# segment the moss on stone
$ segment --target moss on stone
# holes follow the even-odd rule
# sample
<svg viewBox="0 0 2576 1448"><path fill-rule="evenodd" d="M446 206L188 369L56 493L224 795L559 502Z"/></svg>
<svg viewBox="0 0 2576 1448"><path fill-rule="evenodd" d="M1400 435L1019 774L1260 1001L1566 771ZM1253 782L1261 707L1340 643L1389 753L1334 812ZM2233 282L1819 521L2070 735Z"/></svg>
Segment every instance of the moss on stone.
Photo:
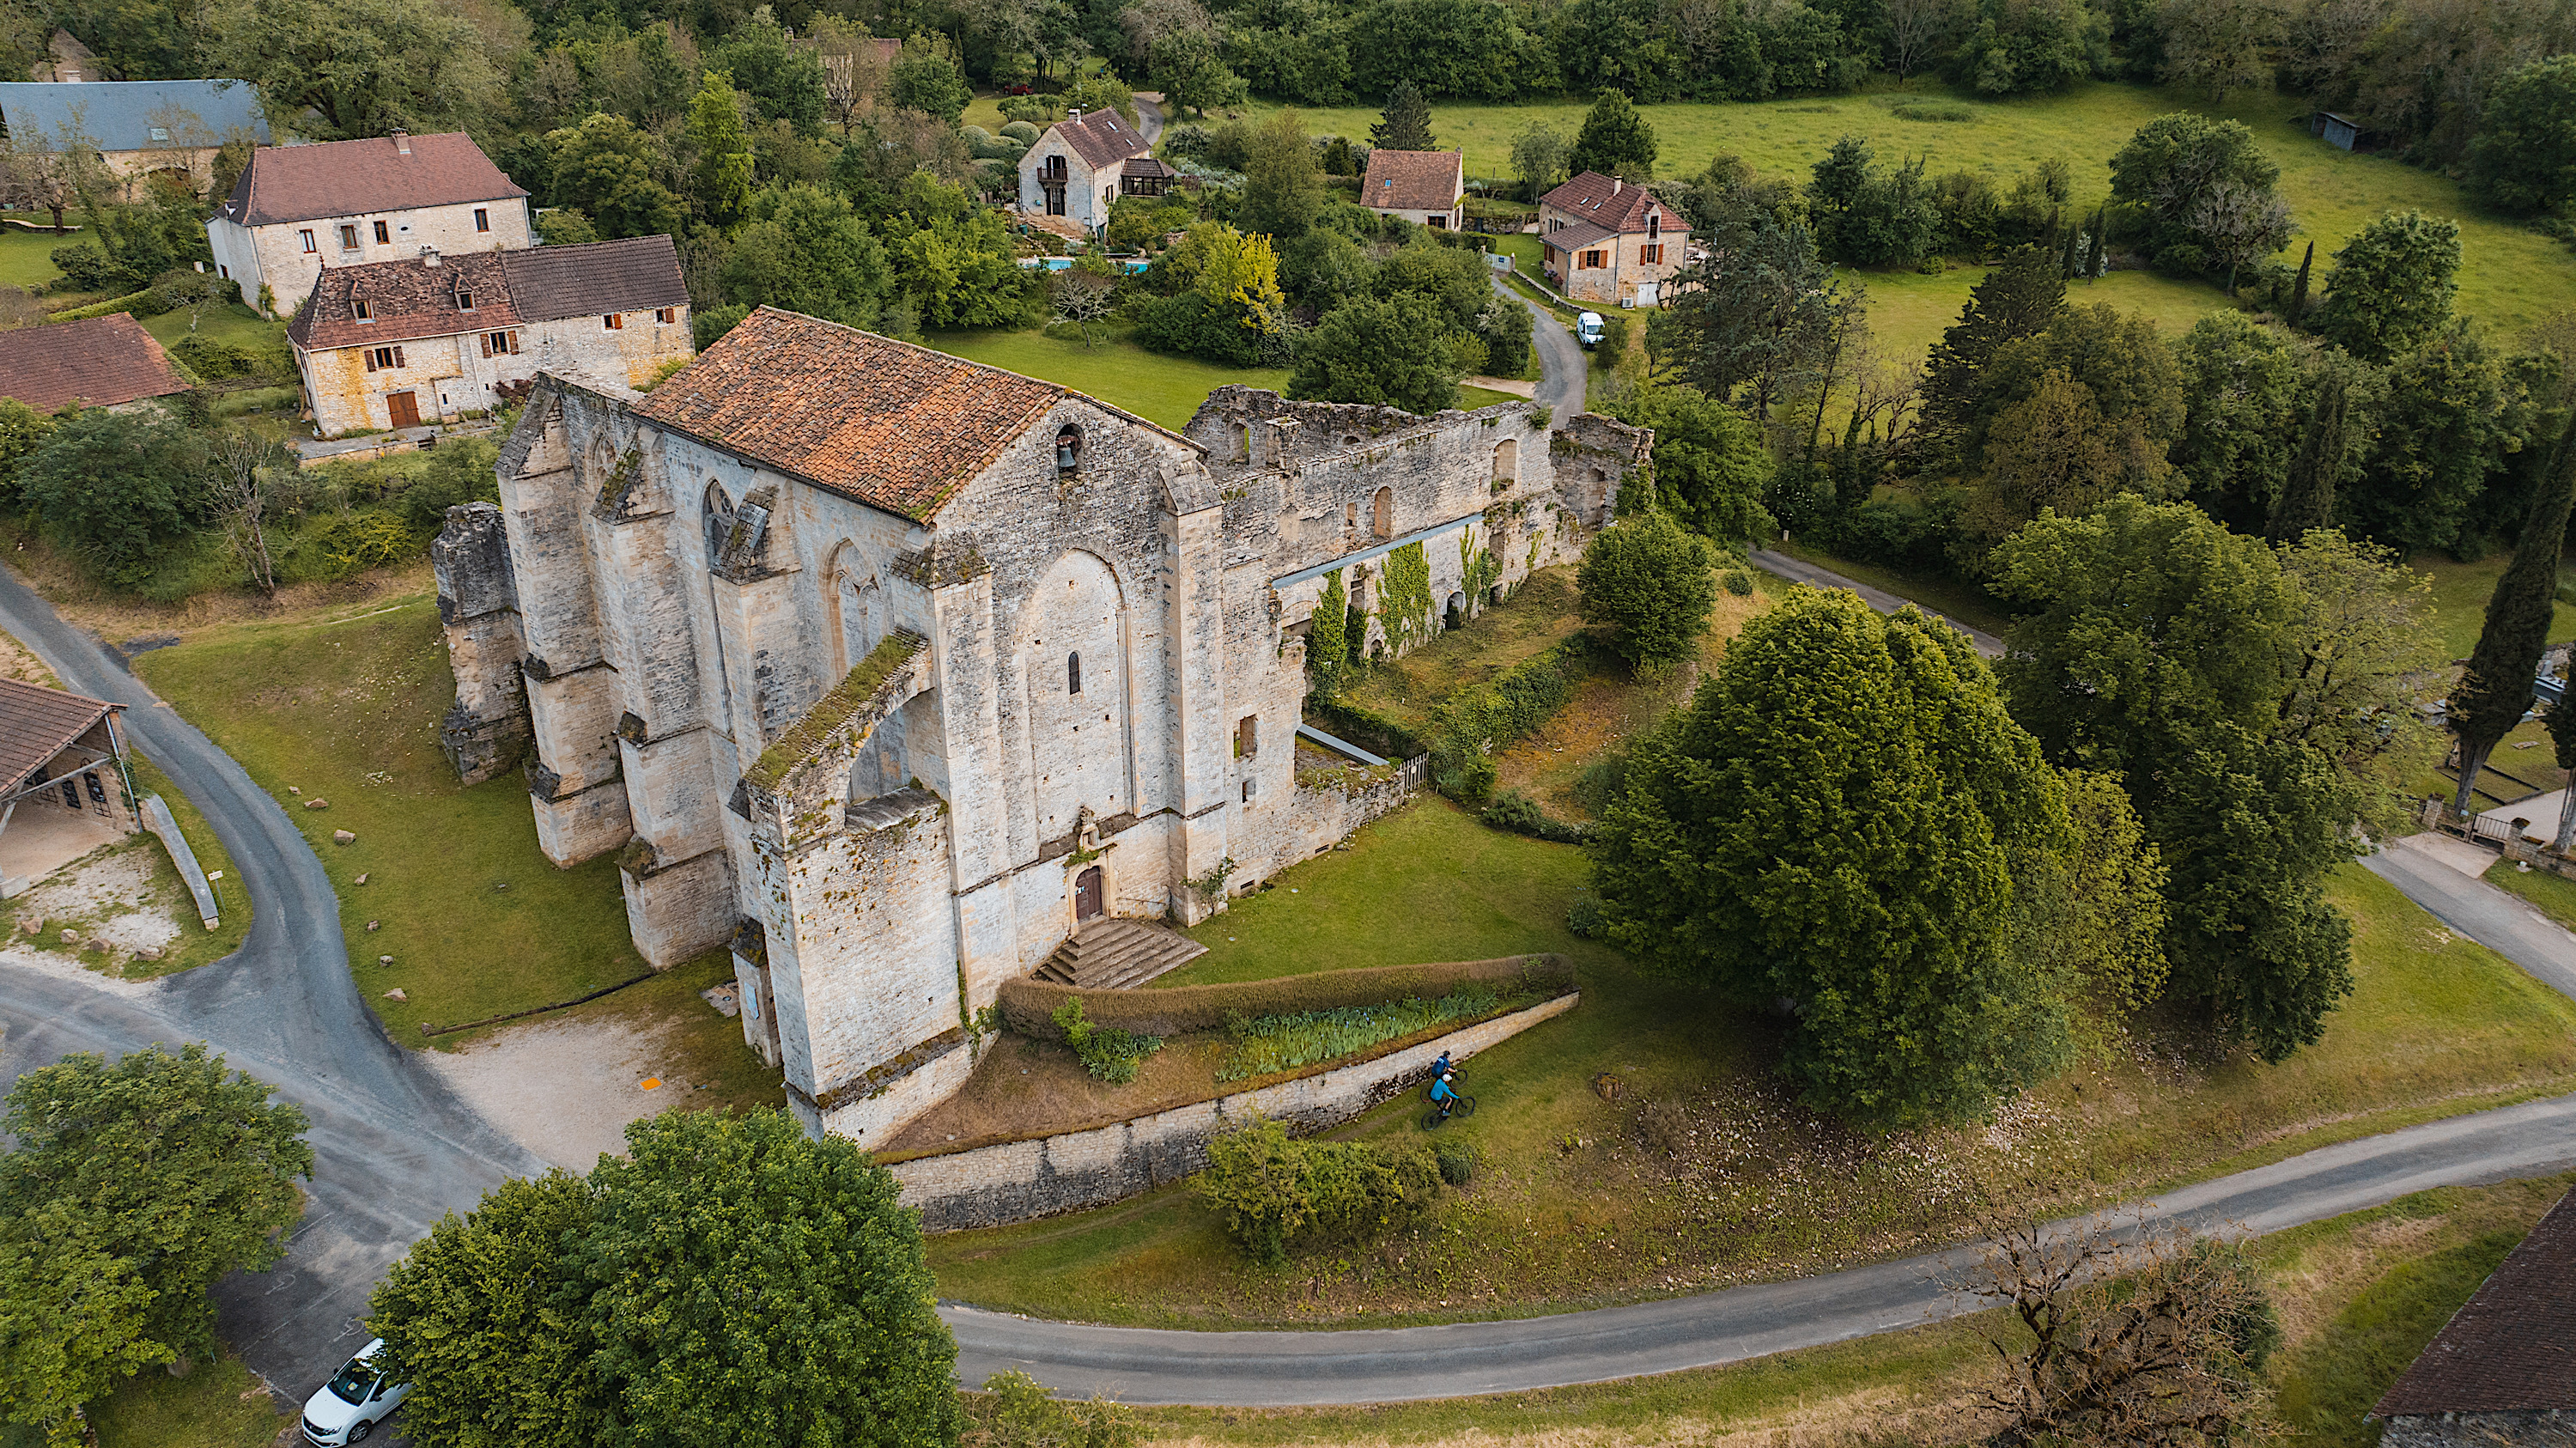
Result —
<svg viewBox="0 0 2576 1448"><path fill-rule="evenodd" d="M818 748L838 729L867 705L891 675L928 645L925 637L899 630L884 639L802 718L764 752L746 776L754 789L773 791L793 767Z"/></svg>

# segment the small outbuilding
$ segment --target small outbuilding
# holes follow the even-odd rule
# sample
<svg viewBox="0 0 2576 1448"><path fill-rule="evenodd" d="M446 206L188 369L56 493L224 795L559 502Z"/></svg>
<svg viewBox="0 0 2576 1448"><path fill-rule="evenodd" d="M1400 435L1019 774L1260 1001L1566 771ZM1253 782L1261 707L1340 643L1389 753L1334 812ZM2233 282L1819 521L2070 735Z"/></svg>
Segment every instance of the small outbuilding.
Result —
<svg viewBox="0 0 2576 1448"><path fill-rule="evenodd" d="M44 414L72 405L118 410L188 390L190 384L179 375L160 346L131 315L118 313L67 323L21 327L0 333L0 397L15 399Z"/></svg>
<svg viewBox="0 0 2576 1448"><path fill-rule="evenodd" d="M139 829L127 750L118 715L124 706L0 677L0 898L13 897L55 870Z"/></svg>
<svg viewBox="0 0 2576 1448"><path fill-rule="evenodd" d="M2381 1442L2389 1448L2561 1448L2576 1442L2576 1194L2570 1194L2548 1212L2382 1397L2370 1415L2384 1423Z"/></svg>
<svg viewBox="0 0 2576 1448"><path fill-rule="evenodd" d="M1362 185L1361 202L1370 209L1440 229L1460 230L1463 222L1463 153L1457 150L1418 152L1381 149L1370 152Z"/></svg>
<svg viewBox="0 0 2576 1448"><path fill-rule="evenodd" d="M2373 149L2374 134L2361 122L2336 113L2318 111L2309 116L2311 132L2339 149L2349 151Z"/></svg>

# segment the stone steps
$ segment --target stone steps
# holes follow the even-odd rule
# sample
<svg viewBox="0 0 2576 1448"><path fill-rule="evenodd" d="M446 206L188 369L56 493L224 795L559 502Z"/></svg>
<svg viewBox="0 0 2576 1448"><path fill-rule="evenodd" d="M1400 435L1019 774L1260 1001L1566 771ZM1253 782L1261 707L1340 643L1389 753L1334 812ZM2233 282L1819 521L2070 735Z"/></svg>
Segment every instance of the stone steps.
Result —
<svg viewBox="0 0 2576 1448"><path fill-rule="evenodd" d="M1205 953L1205 947L1163 927L1132 919L1105 918L1086 923L1034 972L1035 978L1090 989L1124 989L1143 984Z"/></svg>

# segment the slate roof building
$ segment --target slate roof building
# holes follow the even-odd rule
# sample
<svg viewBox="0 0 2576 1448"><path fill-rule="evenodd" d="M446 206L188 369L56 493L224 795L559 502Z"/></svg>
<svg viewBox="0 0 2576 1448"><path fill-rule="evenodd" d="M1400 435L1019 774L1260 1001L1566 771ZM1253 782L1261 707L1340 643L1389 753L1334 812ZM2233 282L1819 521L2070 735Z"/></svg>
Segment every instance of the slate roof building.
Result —
<svg viewBox="0 0 2576 1448"><path fill-rule="evenodd" d="M413 136L397 130L388 137L257 149L219 213L205 223L219 272L240 283L244 300L269 315L292 315L324 268L416 257L431 249L446 255L527 248L534 243L527 191L511 182L463 132Z"/></svg>
<svg viewBox="0 0 2576 1448"><path fill-rule="evenodd" d="M1091 232L1107 224L1113 200L1122 195L1162 195L1172 176L1158 161L1130 172L1130 161L1150 160L1150 143L1111 110L1076 112L1048 128L1021 158L1019 206L1024 213L1068 218Z"/></svg>
<svg viewBox="0 0 2576 1448"><path fill-rule="evenodd" d="M469 781L525 763L542 847L559 864L614 854L639 954L658 967L731 943L747 1040L784 1072L789 1105L808 1125L876 1144L959 1086L973 1062L960 1026L1011 978L1058 966L1070 938L1172 940L1151 924L1170 913L1190 922L1401 801L1404 775L1357 787L1299 781L1306 643L1324 601L1338 649L1400 653L1466 617L1528 571L1577 556L1652 435L1590 414L1543 425L1527 402L1432 417L1220 387L1178 433L1061 386L793 313L761 309L644 397L585 377L541 375L499 462L500 503L457 510L433 551L458 696L441 738ZM1167 959L1078 952L1076 979ZM1398 600L1379 579L1424 580Z"/></svg>
<svg viewBox="0 0 2576 1448"><path fill-rule="evenodd" d="M1642 186L1587 171L1540 198L1542 269L1552 284L1571 299L1621 307L1658 305L1664 298L1665 285L1684 265L1687 224Z"/></svg>
<svg viewBox="0 0 2576 1448"><path fill-rule="evenodd" d="M522 391L540 370L599 375L621 386L647 386L668 362L693 356L687 295L671 237L654 236L590 244L447 256L433 251L417 258L327 269L288 331L310 413L321 436L411 427L482 413Z"/></svg>
<svg viewBox="0 0 2576 1448"><path fill-rule="evenodd" d="M2486 1280L2375 1406L2372 1415L2385 1423L2381 1442L2389 1448L2561 1448L2576 1443L2576 1192L2558 1202Z"/></svg>
<svg viewBox="0 0 2576 1448"><path fill-rule="evenodd" d="M179 375L158 343L130 316L122 313L72 322L22 327L0 333L0 397L13 398L40 412L50 413L70 405L116 410L188 390L190 383Z"/></svg>
<svg viewBox="0 0 2576 1448"><path fill-rule="evenodd" d="M1361 203L1371 209L1433 227L1457 231L1463 224L1463 154L1459 151L1408 152L1380 149L1371 151L1361 189Z"/></svg>
<svg viewBox="0 0 2576 1448"><path fill-rule="evenodd" d="M58 147L77 144L93 148L113 175L122 178L129 196L148 174L168 174L199 190L211 181L214 154L226 141L268 142L269 132L256 92L248 82L220 79L0 83L0 121L14 140Z"/></svg>
<svg viewBox="0 0 2576 1448"><path fill-rule="evenodd" d="M125 706L0 677L0 899L17 895L62 862L137 827L126 745L117 713Z"/></svg>

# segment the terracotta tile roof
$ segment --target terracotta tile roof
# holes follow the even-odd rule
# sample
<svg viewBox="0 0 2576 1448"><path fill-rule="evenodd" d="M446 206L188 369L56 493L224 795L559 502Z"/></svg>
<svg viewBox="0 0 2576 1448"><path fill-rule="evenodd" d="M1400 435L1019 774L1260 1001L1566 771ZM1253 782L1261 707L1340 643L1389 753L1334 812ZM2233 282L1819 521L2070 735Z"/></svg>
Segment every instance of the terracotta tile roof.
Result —
<svg viewBox="0 0 2576 1448"><path fill-rule="evenodd" d="M905 517L927 521L952 494L1068 393L1069 389L800 314L762 307L654 391L635 409L637 415L836 493Z"/></svg>
<svg viewBox="0 0 2576 1448"><path fill-rule="evenodd" d="M2372 1415L2381 1418L2459 1413L2576 1410L2576 1193L2571 1193L2552 1208L2449 1322L2377 1404Z"/></svg>
<svg viewBox="0 0 2576 1448"><path fill-rule="evenodd" d="M1457 206L1463 187L1463 159L1461 151L1407 152L1380 149L1371 151L1362 188L1362 204L1375 209L1445 211Z"/></svg>
<svg viewBox="0 0 2576 1448"><path fill-rule="evenodd" d="M311 297L288 329L290 339L307 350L378 344L502 329L529 323L687 305L688 300L672 240L665 235L579 245L444 256L434 265L424 258L323 269ZM356 303L365 301L369 318L357 318ZM459 308L459 290L473 305L470 311Z"/></svg>
<svg viewBox="0 0 2576 1448"><path fill-rule="evenodd" d="M1050 130L1063 136L1071 149L1095 171L1150 150L1150 143L1137 132L1124 124L1114 110L1102 110L1055 123Z"/></svg>
<svg viewBox="0 0 2576 1448"><path fill-rule="evenodd" d="M1588 247L1597 246L1615 239L1618 233L1592 223L1578 222L1555 231L1542 234L1541 241L1561 252L1571 252Z"/></svg>
<svg viewBox="0 0 2576 1448"><path fill-rule="evenodd" d="M1658 212L1662 219L1660 230L1678 239L1687 234L1687 226L1680 216L1661 204L1644 186L1626 183L1594 172L1584 172L1544 195L1541 206L1558 209L1579 219L1622 233L1646 232L1648 211Z"/></svg>
<svg viewBox="0 0 2576 1448"><path fill-rule="evenodd" d="M0 679L0 796L15 791L31 773L72 744L118 705L8 679Z"/></svg>
<svg viewBox="0 0 2576 1448"><path fill-rule="evenodd" d="M309 145L264 147L256 149L222 211L225 218L246 226L378 213L471 202L516 200L529 195L501 172L466 134L444 133L408 137L411 154L403 156L393 136Z"/></svg>
<svg viewBox="0 0 2576 1448"><path fill-rule="evenodd" d="M80 321L23 327L0 333L0 397L14 398L41 412L51 412L75 401L91 407L110 407L144 398L174 395L189 386L174 372L159 344L130 316L122 313Z"/></svg>

